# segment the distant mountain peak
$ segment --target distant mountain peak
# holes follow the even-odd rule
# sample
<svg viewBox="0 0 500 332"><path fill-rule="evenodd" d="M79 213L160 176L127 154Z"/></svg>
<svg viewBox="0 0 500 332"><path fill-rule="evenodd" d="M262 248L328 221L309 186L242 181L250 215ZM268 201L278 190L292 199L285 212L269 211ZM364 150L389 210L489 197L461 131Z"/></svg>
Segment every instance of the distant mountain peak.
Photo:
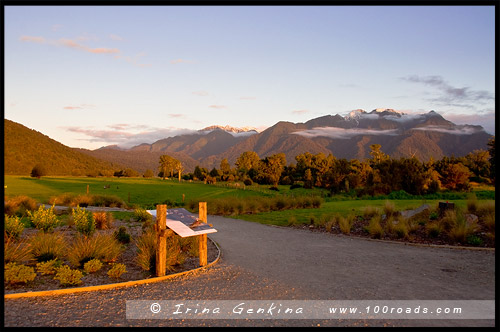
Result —
<svg viewBox="0 0 500 332"><path fill-rule="evenodd" d="M228 125L224 126L218 125L214 125L207 127L200 130L198 131L212 131L218 129L225 131L232 134L257 133L257 132L256 128L252 127L241 127L243 128L233 127Z"/></svg>

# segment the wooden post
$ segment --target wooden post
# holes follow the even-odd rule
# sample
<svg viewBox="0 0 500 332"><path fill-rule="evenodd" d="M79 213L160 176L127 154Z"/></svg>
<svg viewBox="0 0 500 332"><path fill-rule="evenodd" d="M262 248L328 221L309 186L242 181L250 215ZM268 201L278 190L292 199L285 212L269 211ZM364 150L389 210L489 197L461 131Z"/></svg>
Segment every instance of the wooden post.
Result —
<svg viewBox="0 0 500 332"><path fill-rule="evenodd" d="M167 205L157 205L156 210L156 223L155 227L157 236L156 264L156 276L164 276L166 273L166 229Z"/></svg>
<svg viewBox="0 0 500 332"><path fill-rule="evenodd" d="M199 239L199 262L200 266L206 266L208 262L207 253L207 234L200 234L202 235L198 235ZM207 223L207 203L205 202L199 202L199 218L201 222Z"/></svg>
<svg viewBox="0 0 500 332"><path fill-rule="evenodd" d="M88 196L89 192L89 186L87 183L86 193Z"/></svg>

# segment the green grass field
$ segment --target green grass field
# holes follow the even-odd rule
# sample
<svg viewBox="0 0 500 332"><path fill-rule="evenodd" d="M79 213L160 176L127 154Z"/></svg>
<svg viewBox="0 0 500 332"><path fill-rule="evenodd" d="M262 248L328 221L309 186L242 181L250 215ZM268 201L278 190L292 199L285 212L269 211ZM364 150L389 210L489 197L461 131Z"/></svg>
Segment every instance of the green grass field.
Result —
<svg viewBox="0 0 500 332"><path fill-rule="evenodd" d="M60 195L65 193L86 194L88 185L90 194L109 195L117 196L131 206L149 209L154 209L156 205L167 201L180 205L182 204L182 195L184 194L186 204L190 201L204 201L213 199L230 197L247 198L258 196L270 197L278 195L292 196L311 195L317 195L324 196L326 192L319 189L309 190L301 188L292 190L287 186L279 186L280 192L269 190L269 186L263 186L255 185L236 188L223 182L215 185L184 181L180 183L176 180L163 180L156 178L97 178L75 177L43 177L39 179L22 176L5 176L5 197L11 197L21 195L26 195L42 203L47 203L51 197ZM326 214L334 214L338 213L344 216L350 214L361 215L364 208L368 206L381 207L385 204L385 199L376 200L372 199L349 199L327 198L319 209L300 209L237 215L231 217L268 224L285 225L293 215L299 223L309 223L311 216L317 219ZM404 200L394 199L392 201L398 211L416 208L424 204L428 204L434 208L442 200L434 199L408 199ZM448 200L461 208L466 208L466 199ZM110 186L106 190L104 186Z"/></svg>
<svg viewBox="0 0 500 332"><path fill-rule="evenodd" d="M86 194L88 185L90 194L109 195L115 195L134 206L147 207L167 201L181 203L184 195L185 202L192 200L202 200L227 197L247 197L255 195L264 196L274 195L272 191L262 188L261 190L239 189L231 187L206 185L201 183L179 182L175 180L164 180L157 178L100 178L66 177L43 177L39 179L19 176L5 176L5 189L4 196L9 197L23 195L31 197L42 203L47 203L51 197L60 195L64 193ZM106 190L104 186L110 186Z"/></svg>

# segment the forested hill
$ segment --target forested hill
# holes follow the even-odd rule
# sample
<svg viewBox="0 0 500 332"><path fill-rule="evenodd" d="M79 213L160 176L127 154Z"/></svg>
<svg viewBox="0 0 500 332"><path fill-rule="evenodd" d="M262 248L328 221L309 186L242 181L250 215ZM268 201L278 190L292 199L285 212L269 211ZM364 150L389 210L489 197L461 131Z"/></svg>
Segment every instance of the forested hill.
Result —
<svg viewBox="0 0 500 332"><path fill-rule="evenodd" d="M91 175L108 174L112 175L114 171L124 168L122 166L86 155L62 144L37 131L30 129L18 123L4 119L4 174L17 175L29 175L36 164L41 165L45 170L47 175Z"/></svg>

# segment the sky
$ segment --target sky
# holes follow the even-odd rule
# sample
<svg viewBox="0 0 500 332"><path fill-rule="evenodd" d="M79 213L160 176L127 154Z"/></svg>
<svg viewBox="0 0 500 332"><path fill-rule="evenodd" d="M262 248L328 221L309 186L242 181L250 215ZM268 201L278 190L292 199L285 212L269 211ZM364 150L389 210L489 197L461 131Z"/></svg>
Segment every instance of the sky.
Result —
<svg viewBox="0 0 500 332"><path fill-rule="evenodd" d="M114 144L127 147L197 130L213 125L255 128L260 131L281 121L298 123L329 114L346 115L357 109L368 111L379 108L388 108L411 114L427 113L432 109L454 123L480 125L489 133L494 134L495 104L495 6L67 6L4 6L4 117L40 132L68 146L91 149Z"/></svg>

